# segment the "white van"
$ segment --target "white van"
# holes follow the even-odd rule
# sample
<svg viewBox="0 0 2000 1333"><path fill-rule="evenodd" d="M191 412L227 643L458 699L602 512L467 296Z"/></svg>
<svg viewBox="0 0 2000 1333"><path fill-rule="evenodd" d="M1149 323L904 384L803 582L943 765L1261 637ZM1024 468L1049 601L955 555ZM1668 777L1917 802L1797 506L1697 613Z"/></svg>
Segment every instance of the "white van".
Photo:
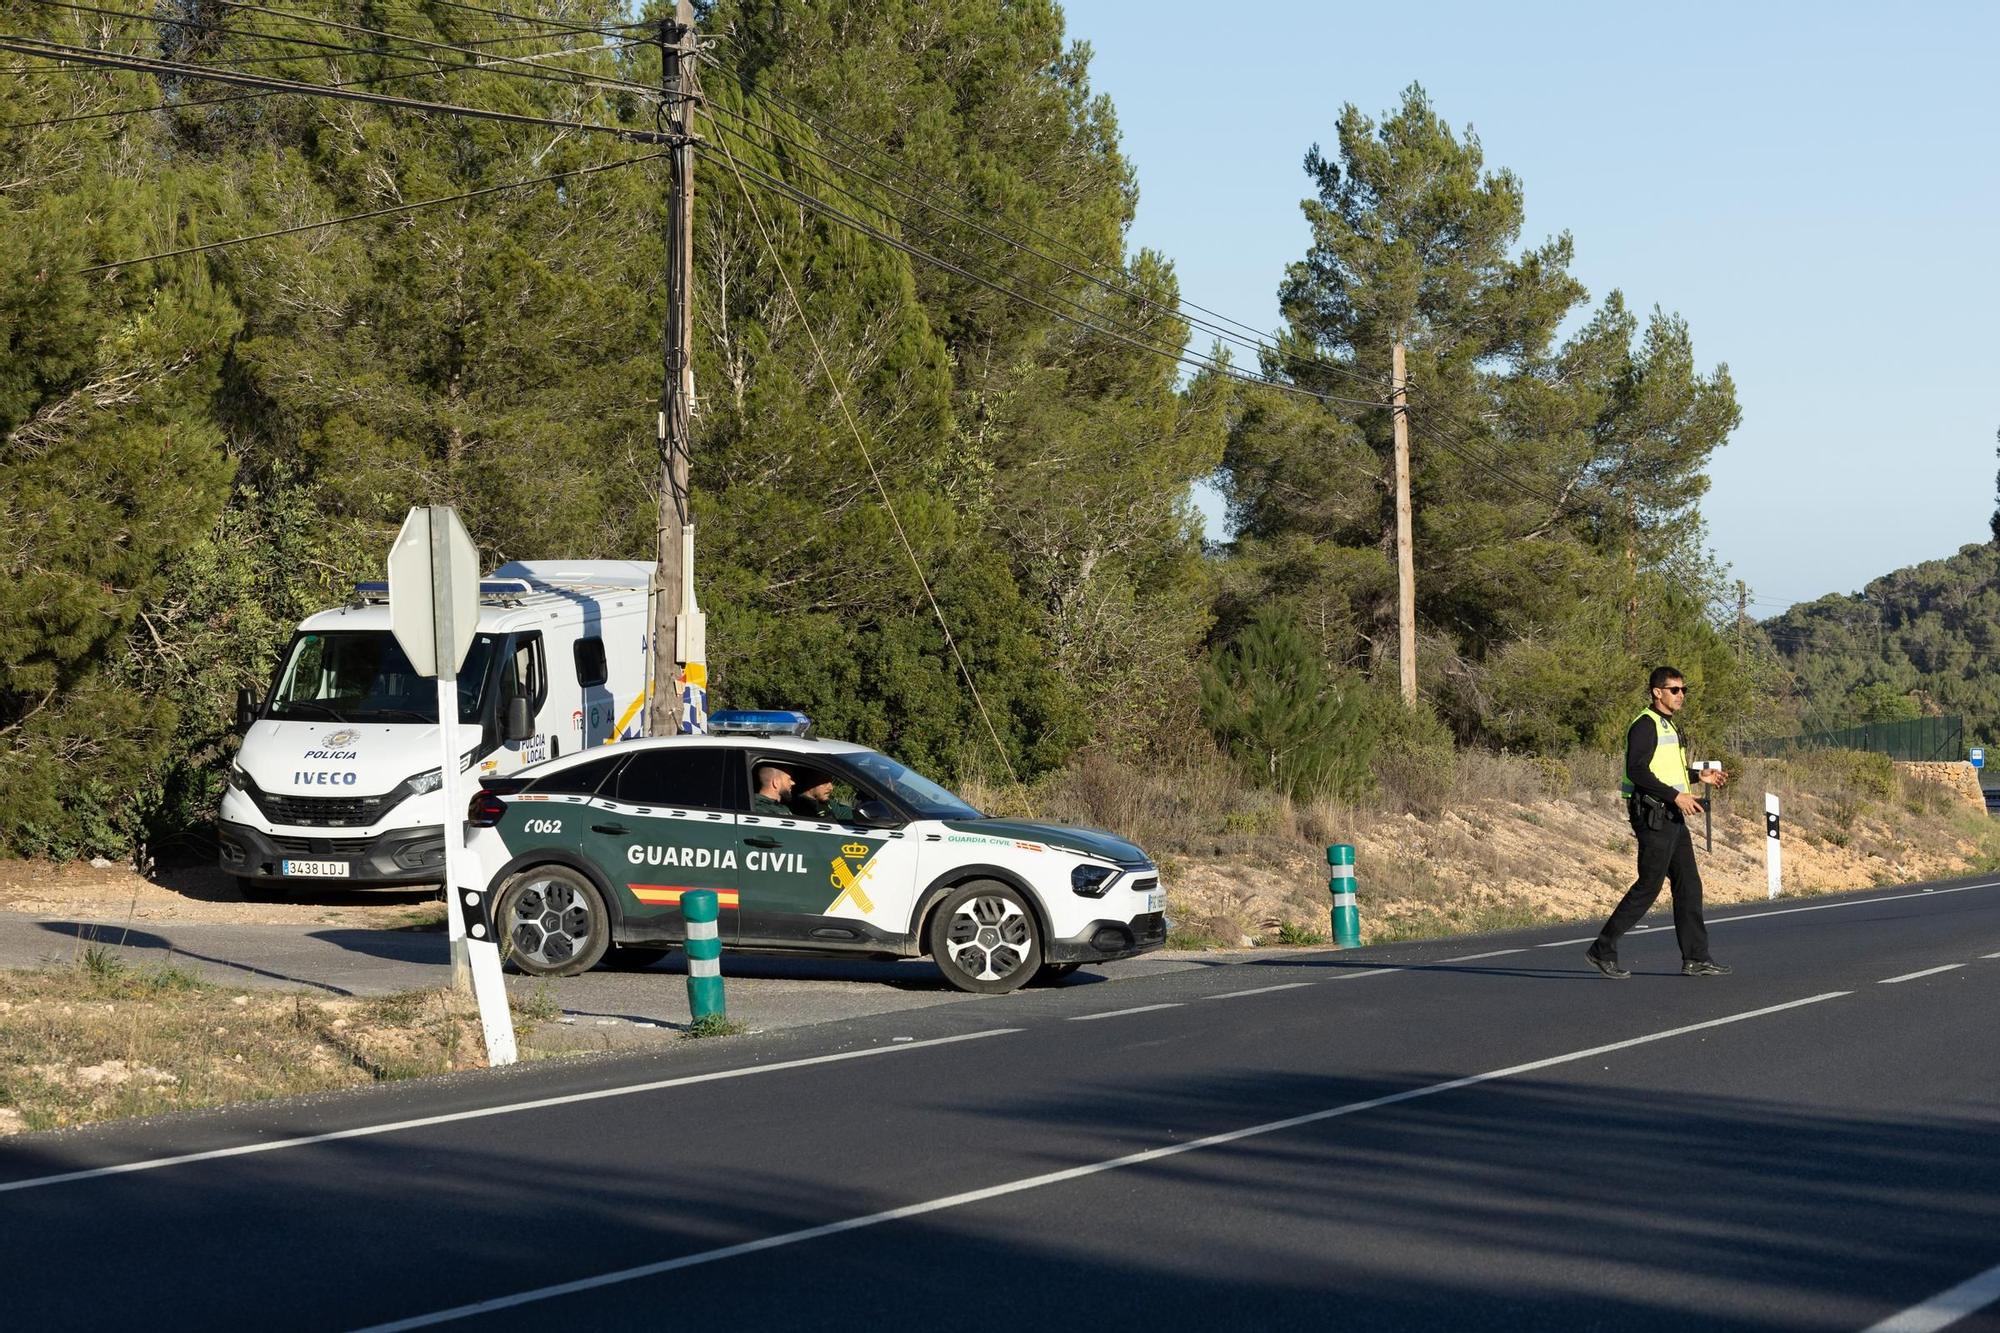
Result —
<svg viewBox="0 0 2000 1333"><path fill-rule="evenodd" d="M392 634L386 584L360 584L353 603L309 617L299 626L264 702L242 690L236 719L244 737L222 800L217 828L220 864L248 895L281 892L287 883L397 884L441 882L444 856L436 681L417 675ZM477 632L459 672L455 748L473 778L508 774L524 766L644 734L648 681L650 561L535 561L508 563L482 582Z"/></svg>

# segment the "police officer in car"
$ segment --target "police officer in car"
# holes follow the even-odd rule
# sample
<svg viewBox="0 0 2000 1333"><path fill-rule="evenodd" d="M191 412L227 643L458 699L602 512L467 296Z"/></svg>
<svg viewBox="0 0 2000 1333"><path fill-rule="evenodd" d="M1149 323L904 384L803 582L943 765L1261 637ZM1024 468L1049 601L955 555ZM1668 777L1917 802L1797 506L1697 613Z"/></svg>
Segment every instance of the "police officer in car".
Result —
<svg viewBox="0 0 2000 1333"><path fill-rule="evenodd" d="M752 813L762 816L793 817L794 813L789 803L795 784L795 776L789 769L776 763L764 762L755 767L753 776L756 786L752 802Z"/></svg>
<svg viewBox="0 0 2000 1333"><path fill-rule="evenodd" d="M815 772L807 772L799 775L791 802L791 808L800 818L834 822L853 822L855 815L854 806L833 798L835 783L831 776Z"/></svg>
<svg viewBox="0 0 2000 1333"><path fill-rule="evenodd" d="M1702 903L1702 888L1686 817L1702 810L1701 800L1691 793L1687 757L1673 719L1686 703L1686 685L1679 670L1662 665L1650 674L1651 705L1632 722L1625 737L1625 778L1620 787L1627 800L1629 820L1637 838L1637 877L1585 954L1589 963L1608 978L1625 979L1632 974L1617 961L1617 942L1653 906L1665 882L1671 885L1674 927L1683 962L1683 976L1722 976L1732 970L1710 959ZM1710 769L1698 774L1702 784L1720 786L1727 780L1721 771Z"/></svg>

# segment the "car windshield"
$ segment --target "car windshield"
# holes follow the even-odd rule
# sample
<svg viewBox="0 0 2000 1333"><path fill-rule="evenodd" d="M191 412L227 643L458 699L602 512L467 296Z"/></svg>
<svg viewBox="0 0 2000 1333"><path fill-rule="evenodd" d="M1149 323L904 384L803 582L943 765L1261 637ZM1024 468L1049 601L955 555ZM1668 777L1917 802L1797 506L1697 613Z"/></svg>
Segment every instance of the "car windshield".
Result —
<svg viewBox="0 0 2000 1333"><path fill-rule="evenodd" d="M300 634L293 643L271 699L267 716L279 720L436 723L437 717L436 680L418 675L392 634L386 631L342 631ZM482 719L482 702L496 636L477 635L457 676L459 722L476 723Z"/></svg>
<svg viewBox="0 0 2000 1333"><path fill-rule="evenodd" d="M872 784L892 796L921 819L977 819L983 817L979 811L948 790L920 774L879 753L865 752L842 757Z"/></svg>

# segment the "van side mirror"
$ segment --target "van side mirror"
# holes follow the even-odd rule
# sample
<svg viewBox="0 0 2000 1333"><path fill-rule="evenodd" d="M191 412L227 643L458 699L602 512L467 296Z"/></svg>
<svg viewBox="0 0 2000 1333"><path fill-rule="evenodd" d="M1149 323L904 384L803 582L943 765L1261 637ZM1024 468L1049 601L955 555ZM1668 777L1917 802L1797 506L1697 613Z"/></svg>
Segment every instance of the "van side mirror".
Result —
<svg viewBox="0 0 2000 1333"><path fill-rule="evenodd" d="M254 723L260 706L258 698L254 690L249 687L239 687L236 698L235 730L239 733L246 733Z"/></svg>
<svg viewBox="0 0 2000 1333"><path fill-rule="evenodd" d="M530 702L526 697L515 696L508 701L504 723L504 740L512 742L526 739L534 734L534 718Z"/></svg>
<svg viewBox="0 0 2000 1333"><path fill-rule="evenodd" d="M877 799L861 801L855 809L854 816L856 823L867 826L878 827L887 827L898 826L903 822L887 802Z"/></svg>

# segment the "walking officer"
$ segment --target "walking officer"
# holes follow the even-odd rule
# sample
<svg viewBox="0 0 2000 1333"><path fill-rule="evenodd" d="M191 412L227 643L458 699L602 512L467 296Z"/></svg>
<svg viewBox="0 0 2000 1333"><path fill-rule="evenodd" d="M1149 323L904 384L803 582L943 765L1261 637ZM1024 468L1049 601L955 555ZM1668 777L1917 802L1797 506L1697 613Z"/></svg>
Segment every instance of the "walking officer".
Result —
<svg viewBox="0 0 2000 1333"><path fill-rule="evenodd" d="M1625 979L1632 974L1617 961L1617 941L1651 909L1665 881L1671 885L1674 928L1683 961L1683 976L1722 976L1732 970L1711 960L1702 908L1702 887L1686 818L1702 810L1700 800L1690 792L1688 759L1672 719L1686 703L1686 685L1677 668L1655 667L1649 679L1651 705L1634 720L1626 735L1625 776L1620 788L1627 799L1628 816L1637 839L1637 877L1585 954L1589 962L1608 978ZM1710 769L1698 773L1702 784L1720 786L1727 780L1721 771Z"/></svg>

